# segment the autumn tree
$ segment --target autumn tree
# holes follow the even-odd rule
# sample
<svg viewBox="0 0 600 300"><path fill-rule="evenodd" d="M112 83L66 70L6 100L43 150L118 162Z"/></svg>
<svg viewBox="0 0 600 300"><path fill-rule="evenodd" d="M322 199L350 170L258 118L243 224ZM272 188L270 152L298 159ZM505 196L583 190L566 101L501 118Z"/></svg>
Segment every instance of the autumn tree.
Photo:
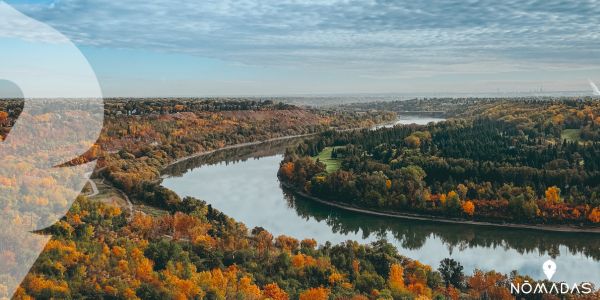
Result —
<svg viewBox="0 0 600 300"><path fill-rule="evenodd" d="M5 126L7 122L8 118L8 113L4 111L0 111L0 126Z"/></svg>
<svg viewBox="0 0 600 300"><path fill-rule="evenodd" d="M280 173L288 179L292 179L294 174L294 163L292 162L287 162L283 164L280 169Z"/></svg>
<svg viewBox="0 0 600 300"><path fill-rule="evenodd" d="M470 216L473 216L475 212L475 206L473 202L471 201L467 201L462 204L462 209L464 213Z"/></svg>
<svg viewBox="0 0 600 300"><path fill-rule="evenodd" d="M243 276L239 281L237 291L238 289L238 295L240 295L242 299L255 300L259 299L261 297L262 293L259 287L253 284L252 285L252 280L247 276Z"/></svg>
<svg viewBox="0 0 600 300"><path fill-rule="evenodd" d="M328 300L330 292L330 290L326 288L322 287L318 287L320 288L312 288L301 293L299 297L299 300Z"/></svg>
<svg viewBox="0 0 600 300"><path fill-rule="evenodd" d="M555 204L562 202L561 198L560 197L561 190L557 187L555 186L554 186L547 188L547 190L545 192L545 198L548 203Z"/></svg>
<svg viewBox="0 0 600 300"><path fill-rule="evenodd" d="M266 299L277 300L288 300L289 298L287 293L283 290L275 283L271 283L266 285L263 290L263 294Z"/></svg>
<svg viewBox="0 0 600 300"><path fill-rule="evenodd" d="M272 246L273 236L272 234L271 234L267 231L261 228L256 230L256 227L253 231L254 237L256 241L257 247L258 252L262 254L263 256L267 257Z"/></svg>
<svg viewBox="0 0 600 300"><path fill-rule="evenodd" d="M328 281L331 286L335 286L336 284L343 283L345 280L345 276L335 271L328 277Z"/></svg>
<svg viewBox="0 0 600 300"><path fill-rule="evenodd" d="M457 187L457 190L461 200L466 200L468 191L469 190L468 187L463 184L459 184Z"/></svg>
<svg viewBox="0 0 600 300"><path fill-rule="evenodd" d="M595 208L589 213L588 218L588 220L592 222L593 223L600 223L600 208Z"/></svg>
<svg viewBox="0 0 600 300"><path fill-rule="evenodd" d="M305 239L301 241L301 247L302 249L313 250L315 249L317 245L317 241L314 239Z"/></svg>
<svg viewBox="0 0 600 300"><path fill-rule="evenodd" d="M287 252L292 252L298 249L299 245L299 241L296 239L288 236L282 235L277 237L275 241L275 245L281 249Z"/></svg>
<svg viewBox="0 0 600 300"><path fill-rule="evenodd" d="M458 195L455 191L450 191L447 196L446 203L447 210L454 213L461 211L461 203L460 199Z"/></svg>
<svg viewBox="0 0 600 300"><path fill-rule="evenodd" d="M406 144L408 146L412 148L419 148L421 144L421 139L418 137L414 135L410 135L404 139L404 141Z"/></svg>
<svg viewBox="0 0 600 300"><path fill-rule="evenodd" d="M388 280L388 285L390 289L393 293L400 293L405 289L404 276L404 270L401 265L397 264L392 264L390 268Z"/></svg>
<svg viewBox="0 0 600 300"><path fill-rule="evenodd" d="M467 283L470 289L468 294L474 299L490 299L507 300L514 299L509 290L504 286L502 284L507 281L507 276L492 271L485 273L479 270L475 270L474 275L467 280Z"/></svg>
<svg viewBox="0 0 600 300"><path fill-rule="evenodd" d="M439 197L439 199L441 206L445 207L447 200L447 195L445 194L441 194Z"/></svg>

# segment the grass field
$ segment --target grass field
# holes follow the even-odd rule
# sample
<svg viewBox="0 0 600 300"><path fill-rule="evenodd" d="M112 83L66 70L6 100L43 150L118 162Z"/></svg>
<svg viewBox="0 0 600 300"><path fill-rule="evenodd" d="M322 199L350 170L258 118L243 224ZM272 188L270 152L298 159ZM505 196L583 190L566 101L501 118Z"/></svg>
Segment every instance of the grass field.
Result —
<svg viewBox="0 0 600 300"><path fill-rule="evenodd" d="M320 159L318 160L326 165L326 171L329 173L335 172L337 170L341 167L341 160L331 158L331 156L333 149L332 147L326 147L320 154L312 158L315 159Z"/></svg>
<svg viewBox="0 0 600 300"><path fill-rule="evenodd" d="M580 136L581 130L579 129L566 129L562 131L561 135L561 139L565 140L565 139L570 142L573 142L580 141Z"/></svg>

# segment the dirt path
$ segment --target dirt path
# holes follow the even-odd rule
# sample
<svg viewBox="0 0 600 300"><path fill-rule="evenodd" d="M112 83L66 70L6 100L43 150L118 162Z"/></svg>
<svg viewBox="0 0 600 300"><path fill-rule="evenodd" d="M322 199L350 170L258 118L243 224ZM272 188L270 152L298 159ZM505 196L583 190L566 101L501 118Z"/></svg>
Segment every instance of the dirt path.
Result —
<svg viewBox="0 0 600 300"><path fill-rule="evenodd" d="M131 201L125 192L115 187L113 187L114 189L120 193L124 200L126 201L128 210L129 210L129 214L127 218L127 221L131 221L132 217L133 219L134 211L134 207Z"/></svg>
<svg viewBox="0 0 600 300"><path fill-rule="evenodd" d="M90 197L94 197L98 195L99 193L99 192L98 188L96 184L93 180L89 179L88 178L88 183L89 183L92 189L92 193L85 196Z"/></svg>
<svg viewBox="0 0 600 300"><path fill-rule="evenodd" d="M102 178L95 178L93 179L89 179L88 181L92 189L92 193L85 195L90 200L103 202L112 205L116 205L129 212L129 218L133 215L134 209L133 205L128 196L124 192L110 184Z"/></svg>

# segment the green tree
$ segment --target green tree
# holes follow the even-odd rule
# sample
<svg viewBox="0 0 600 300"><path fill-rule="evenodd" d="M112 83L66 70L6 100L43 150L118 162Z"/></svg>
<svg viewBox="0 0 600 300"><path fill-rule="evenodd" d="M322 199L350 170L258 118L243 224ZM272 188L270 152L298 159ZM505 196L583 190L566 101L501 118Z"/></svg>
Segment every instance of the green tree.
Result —
<svg viewBox="0 0 600 300"><path fill-rule="evenodd" d="M438 269L445 283L447 289L451 285L457 288L462 288L463 284L464 275L463 270L463 266L458 262L450 258L446 258L441 261Z"/></svg>

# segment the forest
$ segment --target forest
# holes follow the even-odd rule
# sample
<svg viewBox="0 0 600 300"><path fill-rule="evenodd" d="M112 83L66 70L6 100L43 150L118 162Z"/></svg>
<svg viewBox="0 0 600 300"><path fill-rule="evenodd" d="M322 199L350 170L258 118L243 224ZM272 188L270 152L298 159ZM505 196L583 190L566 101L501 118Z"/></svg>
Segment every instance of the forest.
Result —
<svg viewBox="0 0 600 300"><path fill-rule="evenodd" d="M330 201L381 211L418 213L427 215L497 222L570 225L595 227L600 221L600 105L597 101L564 99L551 101L480 101L443 122L421 126L416 125L351 132L329 131L288 151L279 171L280 177L288 184L303 192ZM323 152L340 165L333 170L327 168L331 161L323 161Z"/></svg>
<svg viewBox="0 0 600 300"><path fill-rule="evenodd" d="M181 158L231 145L293 135L319 134L288 153L280 171L282 177L307 192L332 196L346 195L357 196L364 192L365 205L397 209L424 203L423 209L433 210L443 203L465 206L467 197L475 205L473 217L485 211L479 201L499 205L512 200L495 197L510 195L544 209L542 191L557 214L580 208L580 218L588 218L599 200L596 192L599 166L592 161L597 154L598 106L585 102L546 103L542 111L528 104L501 117L503 103L489 102L481 117L452 121L438 125L398 127L375 131L342 129L367 128L394 120L395 113L387 111L340 108L330 109L303 108L279 102L242 99L108 99L106 105L104 130L96 145L87 153L71 163L99 160L93 181L114 193L110 197L81 195L65 217L52 226L39 232L53 237L12 299L323 299L513 299L509 283L536 282L531 278L514 273L502 274L492 271L466 270L456 261L444 258L438 266L430 266L404 256L383 239L365 246L351 241L336 245L326 243L319 245L310 237L300 240L286 236L274 236L263 228L248 228L199 199L183 198L160 185L160 170ZM22 108L20 100L0 101L0 136L5 138ZM342 159L339 170L326 173L324 164L312 158L330 146L332 159ZM9 270L20 263L10 249L0 249L0 269ZM504 176L523 176L522 180L506 187L496 184L508 177L482 182L481 178L491 178L501 170ZM559 139L564 130L581 129L577 141ZM598 299L600 293L567 295L568 299ZM495 135L478 143L475 130L487 130ZM552 114L551 122L540 125L534 121L537 114ZM574 191L563 188L565 172L576 172L577 178L567 178ZM3 190L15 188L11 178L0 178L0 186ZM515 147L507 150L488 149L493 145L505 146L509 144ZM503 158L491 164L483 163L495 154ZM511 153L530 154L535 160L516 157ZM545 187L546 179L552 180L561 188ZM571 111L584 111L584 117L573 118ZM537 218L555 219L550 210L542 210L548 214ZM0 283L0 298L10 297ZM487 151L459 152L465 147ZM561 299L549 293L543 299ZM539 169L554 170L539 175ZM520 147L518 141L528 141ZM542 299L532 295L529 299Z"/></svg>

